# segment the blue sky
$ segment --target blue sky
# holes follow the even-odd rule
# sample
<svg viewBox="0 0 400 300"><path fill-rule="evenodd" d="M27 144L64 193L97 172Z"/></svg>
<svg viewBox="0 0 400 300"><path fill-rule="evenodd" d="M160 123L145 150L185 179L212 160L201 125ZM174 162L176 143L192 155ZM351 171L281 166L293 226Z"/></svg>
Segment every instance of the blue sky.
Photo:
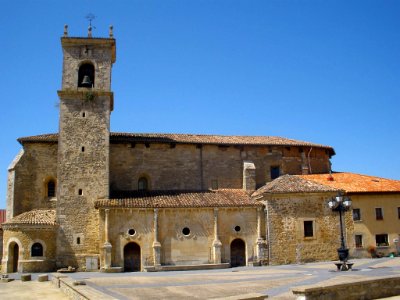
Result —
<svg viewBox="0 0 400 300"><path fill-rule="evenodd" d="M280 136L334 146L337 154L332 158L333 170L368 174L400 180L399 140L400 76L400 1L277 0L168 0L114 1L2 1L0 24L1 42L0 76L2 112L0 122L2 130L0 142L0 207L5 207L7 175L8 166L21 147L15 139L19 137L58 131L57 91L61 85L62 53L60 43L64 24L68 24L70 36L86 36L88 23L85 17L88 13L96 14L94 36L108 36L108 25L113 24L117 47L117 60L113 68L112 89L115 94L115 108L111 118L111 130L126 132L194 133L236 135L267 135Z"/></svg>

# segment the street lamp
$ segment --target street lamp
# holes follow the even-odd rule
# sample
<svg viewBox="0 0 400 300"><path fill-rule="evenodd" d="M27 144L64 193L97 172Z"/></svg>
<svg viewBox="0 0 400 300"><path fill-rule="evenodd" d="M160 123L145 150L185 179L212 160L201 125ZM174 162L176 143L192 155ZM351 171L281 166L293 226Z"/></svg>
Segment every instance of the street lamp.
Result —
<svg viewBox="0 0 400 300"><path fill-rule="evenodd" d="M349 250L347 247L346 249L343 227L342 213L349 210L352 204L351 198L345 197L339 192L337 196L330 199L328 203L329 207L334 211L338 211L339 212L340 220L340 230L341 244L340 248L337 249L340 262L342 262L338 265L338 269L342 270L343 271L348 270L348 267L346 263L348 259L349 254Z"/></svg>

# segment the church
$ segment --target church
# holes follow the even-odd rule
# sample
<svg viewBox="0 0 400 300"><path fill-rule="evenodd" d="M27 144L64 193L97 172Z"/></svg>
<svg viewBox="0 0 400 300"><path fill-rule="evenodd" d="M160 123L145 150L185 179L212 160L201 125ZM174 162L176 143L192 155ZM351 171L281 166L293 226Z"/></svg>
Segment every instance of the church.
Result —
<svg viewBox="0 0 400 300"><path fill-rule="evenodd" d="M7 220L3 225L3 249L2 272L42 272L72 267L80 271L100 270L106 272L154 271L221 268L250 265L262 265L336 259L339 237L338 217L326 205L327 199L346 189L321 182L328 177L331 169L330 159L336 152L329 146L274 136L232 136L185 134L151 134L110 132L110 117L115 103L111 85L112 66L116 61L116 45L111 26L108 38L92 37L90 29L87 37L70 37L66 26L61 41L63 56L62 84L59 92L59 132L19 138L22 149L8 168ZM345 215L346 237L351 247L354 234L353 215L349 212ZM399 202L400 184L393 189ZM320 182L308 177L320 173Z"/></svg>

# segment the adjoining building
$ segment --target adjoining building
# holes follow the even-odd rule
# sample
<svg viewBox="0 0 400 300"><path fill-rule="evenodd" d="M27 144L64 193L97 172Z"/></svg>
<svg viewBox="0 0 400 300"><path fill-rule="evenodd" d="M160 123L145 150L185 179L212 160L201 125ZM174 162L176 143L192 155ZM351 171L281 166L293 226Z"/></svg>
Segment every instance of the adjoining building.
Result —
<svg viewBox="0 0 400 300"><path fill-rule="evenodd" d="M331 170L330 159L335 153L333 147L279 137L229 136L210 135L115 133L110 132L110 116L114 106L114 97L111 88L111 68L116 59L116 43L111 30L109 38L69 37L66 29L61 41L63 53L62 87L59 92L59 133L18 138L23 148L8 169L7 220L3 225L4 233L2 270L6 272L19 272L47 271L69 266L84 270L125 271L146 271L198 268L208 268L303 261L335 259L338 237L337 217L326 207L326 201L340 189L292 175L327 174ZM346 218L347 234L353 234L351 218Z"/></svg>
<svg viewBox="0 0 400 300"><path fill-rule="evenodd" d="M354 230L352 234L347 236L351 250L350 254L354 257L370 257L371 255L367 250L386 255L393 253L400 253L399 241L400 235L400 181L371 176L343 172L339 172L328 175L321 174L305 175L300 176L305 179L314 181L320 184L345 191L347 195L351 197L352 201L352 217L354 225Z"/></svg>

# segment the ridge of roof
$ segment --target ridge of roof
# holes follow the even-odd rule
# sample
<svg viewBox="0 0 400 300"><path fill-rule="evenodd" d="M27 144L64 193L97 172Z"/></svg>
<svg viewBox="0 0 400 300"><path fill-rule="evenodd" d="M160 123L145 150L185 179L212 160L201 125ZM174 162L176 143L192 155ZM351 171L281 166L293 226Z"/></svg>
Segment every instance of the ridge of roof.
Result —
<svg viewBox="0 0 400 300"><path fill-rule="evenodd" d="M330 174L320 174L298 175L299 177L332 187L344 190L348 193L369 193L400 192L400 180L396 180L390 179L374 176L354 173L348 172L334 172Z"/></svg>
<svg viewBox="0 0 400 300"><path fill-rule="evenodd" d="M256 201L249 196L246 191L239 189L222 189L218 190L196 191L184 191L180 190L166 191L159 191L133 192L125 198L120 197L112 199L102 199L95 201L95 208L174 208L227 207L253 207L262 206L262 204Z"/></svg>
<svg viewBox="0 0 400 300"><path fill-rule="evenodd" d="M303 193L312 192L318 193L321 192L336 192L340 190L336 188L309 180L303 178L296 175L290 175L286 174L281 176L270 182L269 182L262 187L257 190L251 195L253 198L261 195L266 193L271 194Z"/></svg>
<svg viewBox="0 0 400 300"><path fill-rule="evenodd" d="M170 143L195 144L206 144L229 145L269 145L292 146L305 146L329 149L331 154L335 154L334 149L330 146L297 140L276 136L247 136L225 135L188 134L149 133L134 133L110 132L110 142L147 142ZM45 134L33 136L21 137L17 140L22 144L32 142L41 142L58 143L58 133L51 133L49 134Z"/></svg>

